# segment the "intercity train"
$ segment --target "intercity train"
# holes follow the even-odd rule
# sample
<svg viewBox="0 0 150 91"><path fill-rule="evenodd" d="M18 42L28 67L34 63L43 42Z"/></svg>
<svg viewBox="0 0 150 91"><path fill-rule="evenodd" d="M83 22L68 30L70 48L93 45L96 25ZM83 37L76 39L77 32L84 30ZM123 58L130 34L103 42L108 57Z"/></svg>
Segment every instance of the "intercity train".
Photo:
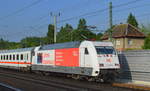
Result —
<svg viewBox="0 0 150 91"><path fill-rule="evenodd" d="M110 42L90 41L77 41L75 42L70 42L62 43L50 44L36 47L7 50L1 50L0 53L0 67L12 69L17 69L23 71L28 71L45 73L49 73L64 74L68 76L76 79L80 79L82 78L86 79L90 81L103 81L112 80L118 75L118 71L120 68L120 66L117 53L113 47L113 44Z"/></svg>

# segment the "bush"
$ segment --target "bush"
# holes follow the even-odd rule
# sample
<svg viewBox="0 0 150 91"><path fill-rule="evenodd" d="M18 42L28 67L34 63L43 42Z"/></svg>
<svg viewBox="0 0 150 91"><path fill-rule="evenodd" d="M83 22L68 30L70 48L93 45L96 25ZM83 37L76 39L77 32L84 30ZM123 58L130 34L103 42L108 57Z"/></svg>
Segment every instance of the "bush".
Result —
<svg viewBox="0 0 150 91"><path fill-rule="evenodd" d="M148 34L148 35L145 39L143 49L150 49L150 34Z"/></svg>

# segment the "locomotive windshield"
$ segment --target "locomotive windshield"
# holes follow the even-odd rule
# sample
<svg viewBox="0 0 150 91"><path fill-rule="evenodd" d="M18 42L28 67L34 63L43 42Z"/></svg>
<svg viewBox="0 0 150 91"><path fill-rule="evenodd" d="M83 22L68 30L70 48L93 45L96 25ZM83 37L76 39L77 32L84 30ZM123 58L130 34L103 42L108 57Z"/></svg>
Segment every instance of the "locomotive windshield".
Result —
<svg viewBox="0 0 150 91"><path fill-rule="evenodd" d="M115 56L116 53L113 47L111 46L96 46L95 49L96 47L97 54L114 54Z"/></svg>

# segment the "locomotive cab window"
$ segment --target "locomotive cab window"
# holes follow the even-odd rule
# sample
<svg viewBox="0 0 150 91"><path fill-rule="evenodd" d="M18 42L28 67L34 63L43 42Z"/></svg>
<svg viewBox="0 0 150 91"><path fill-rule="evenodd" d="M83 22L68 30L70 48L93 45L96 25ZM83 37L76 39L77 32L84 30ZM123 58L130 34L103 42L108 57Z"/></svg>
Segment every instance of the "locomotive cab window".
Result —
<svg viewBox="0 0 150 91"><path fill-rule="evenodd" d="M115 56L116 53L113 47L111 46L96 46L95 49L96 47L97 54L114 54Z"/></svg>
<svg viewBox="0 0 150 91"><path fill-rule="evenodd" d="M89 53L87 48L85 48L85 54L88 55Z"/></svg>

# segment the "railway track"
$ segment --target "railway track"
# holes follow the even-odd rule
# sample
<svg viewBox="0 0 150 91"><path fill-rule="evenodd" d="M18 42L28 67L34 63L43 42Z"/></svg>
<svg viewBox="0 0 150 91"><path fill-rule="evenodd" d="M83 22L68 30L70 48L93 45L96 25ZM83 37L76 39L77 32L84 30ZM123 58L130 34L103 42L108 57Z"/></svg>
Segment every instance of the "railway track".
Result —
<svg viewBox="0 0 150 91"><path fill-rule="evenodd" d="M58 88L62 90L66 90L67 88L67 90L78 91L80 90L85 91L89 89L87 88L77 87L70 85L58 82L55 81L45 80L42 79L42 80L32 76L20 74L19 75L14 73L11 73L11 75L7 73L9 72L4 72L2 73L1 71L0 76L1 77L2 76L12 78L18 79L24 81L28 81L32 83L41 84L49 87L50 86L51 87Z"/></svg>
<svg viewBox="0 0 150 91"><path fill-rule="evenodd" d="M33 84L34 87L34 83L35 85L36 83L35 88L38 86L36 86L37 84L42 85L46 88L48 89L52 89L48 87L52 87L53 91L55 89L58 91L58 90L65 91L67 90L72 91L138 91L136 90L128 89L124 88L120 88L111 86L111 84L100 84L91 82L83 81L79 81L71 79L70 79L63 77L59 77L41 76L36 74L26 73L14 71L6 70L8 71L4 70L6 71L3 70L0 70L0 78L1 78L5 77L4 78L14 79L14 82L16 79L16 84L18 80L22 81L23 82L29 82L29 84ZM13 79L11 83L12 86L14 84ZM40 91L43 89L41 88L41 89L36 90L38 91L38 90ZM10 79L9 81L6 81L10 83ZM18 87L14 85L17 89ZM43 91L47 91L45 90L43 90ZM25 90L27 89L22 89ZM29 91L29 89L27 90ZM1 79L0 80L1 82Z"/></svg>

